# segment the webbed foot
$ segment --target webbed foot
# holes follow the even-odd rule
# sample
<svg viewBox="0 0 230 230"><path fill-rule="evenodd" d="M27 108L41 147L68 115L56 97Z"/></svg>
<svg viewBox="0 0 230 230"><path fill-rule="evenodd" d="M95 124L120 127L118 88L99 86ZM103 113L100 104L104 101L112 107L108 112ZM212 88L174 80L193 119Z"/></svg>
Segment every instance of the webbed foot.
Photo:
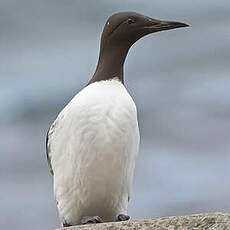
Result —
<svg viewBox="0 0 230 230"><path fill-rule="evenodd" d="M130 216L123 214L119 214L117 217L116 221L126 221L130 219Z"/></svg>
<svg viewBox="0 0 230 230"><path fill-rule="evenodd" d="M68 227L73 226L65 222L64 221L62 225L64 226L62 227Z"/></svg>
<svg viewBox="0 0 230 230"><path fill-rule="evenodd" d="M89 217L91 216L84 216L86 217L82 217L81 221L79 222L84 225L87 224L102 223L103 221L99 216L95 216Z"/></svg>

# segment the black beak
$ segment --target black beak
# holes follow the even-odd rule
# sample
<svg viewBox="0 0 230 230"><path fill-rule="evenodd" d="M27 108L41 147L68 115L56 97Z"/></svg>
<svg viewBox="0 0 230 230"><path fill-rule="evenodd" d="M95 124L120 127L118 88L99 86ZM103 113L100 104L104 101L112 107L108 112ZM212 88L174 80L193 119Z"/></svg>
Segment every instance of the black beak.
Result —
<svg viewBox="0 0 230 230"><path fill-rule="evenodd" d="M159 23L159 28L162 30L168 30L182 27L186 27L190 26L184 23L179 22L167 21L161 21L160 25Z"/></svg>
<svg viewBox="0 0 230 230"><path fill-rule="evenodd" d="M158 21L154 20L156 21L149 21L152 23L147 26L145 26L145 29L147 29L148 33L152 33L160 31L173 29L182 27L186 27L190 26L184 23L171 21L164 21L156 20Z"/></svg>

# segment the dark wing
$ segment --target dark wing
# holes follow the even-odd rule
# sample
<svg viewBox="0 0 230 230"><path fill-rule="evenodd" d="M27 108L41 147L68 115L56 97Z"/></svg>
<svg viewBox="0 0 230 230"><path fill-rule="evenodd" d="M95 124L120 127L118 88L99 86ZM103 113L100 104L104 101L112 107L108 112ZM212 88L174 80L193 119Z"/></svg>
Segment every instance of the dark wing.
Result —
<svg viewBox="0 0 230 230"><path fill-rule="evenodd" d="M51 162L51 158L50 153L51 153L50 149L49 136L50 136L52 132L50 132L52 128L53 124L49 129L46 136L46 153L48 164L50 171L50 172L53 176L53 172Z"/></svg>

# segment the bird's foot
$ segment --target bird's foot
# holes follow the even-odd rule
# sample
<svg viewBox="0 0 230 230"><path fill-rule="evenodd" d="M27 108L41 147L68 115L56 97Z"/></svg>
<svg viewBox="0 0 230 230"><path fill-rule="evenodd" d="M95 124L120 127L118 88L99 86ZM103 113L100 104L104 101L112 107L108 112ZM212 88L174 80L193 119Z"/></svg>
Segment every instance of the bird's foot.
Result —
<svg viewBox="0 0 230 230"><path fill-rule="evenodd" d="M116 221L126 221L130 219L130 216L123 214L119 214L117 217Z"/></svg>
<svg viewBox="0 0 230 230"><path fill-rule="evenodd" d="M82 217L81 221L79 222L84 225L85 224L91 224L98 223L102 223L103 221L99 216L95 216L89 217L91 216L84 216L86 217Z"/></svg>
<svg viewBox="0 0 230 230"><path fill-rule="evenodd" d="M64 221L63 224L62 222L63 227L68 227L73 226L69 224Z"/></svg>

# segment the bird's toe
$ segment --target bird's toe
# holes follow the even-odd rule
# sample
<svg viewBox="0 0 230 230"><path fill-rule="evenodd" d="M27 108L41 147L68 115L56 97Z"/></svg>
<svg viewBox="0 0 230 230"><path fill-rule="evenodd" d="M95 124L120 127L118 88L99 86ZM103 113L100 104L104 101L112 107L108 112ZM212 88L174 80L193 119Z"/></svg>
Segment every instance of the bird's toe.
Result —
<svg viewBox="0 0 230 230"><path fill-rule="evenodd" d="M130 219L130 216L123 214L119 214L117 217L117 221L126 221Z"/></svg>
<svg viewBox="0 0 230 230"><path fill-rule="evenodd" d="M95 216L89 217L91 216L84 216L86 217L82 217L81 222L81 224L89 224L98 223L102 223L103 221L99 216Z"/></svg>

